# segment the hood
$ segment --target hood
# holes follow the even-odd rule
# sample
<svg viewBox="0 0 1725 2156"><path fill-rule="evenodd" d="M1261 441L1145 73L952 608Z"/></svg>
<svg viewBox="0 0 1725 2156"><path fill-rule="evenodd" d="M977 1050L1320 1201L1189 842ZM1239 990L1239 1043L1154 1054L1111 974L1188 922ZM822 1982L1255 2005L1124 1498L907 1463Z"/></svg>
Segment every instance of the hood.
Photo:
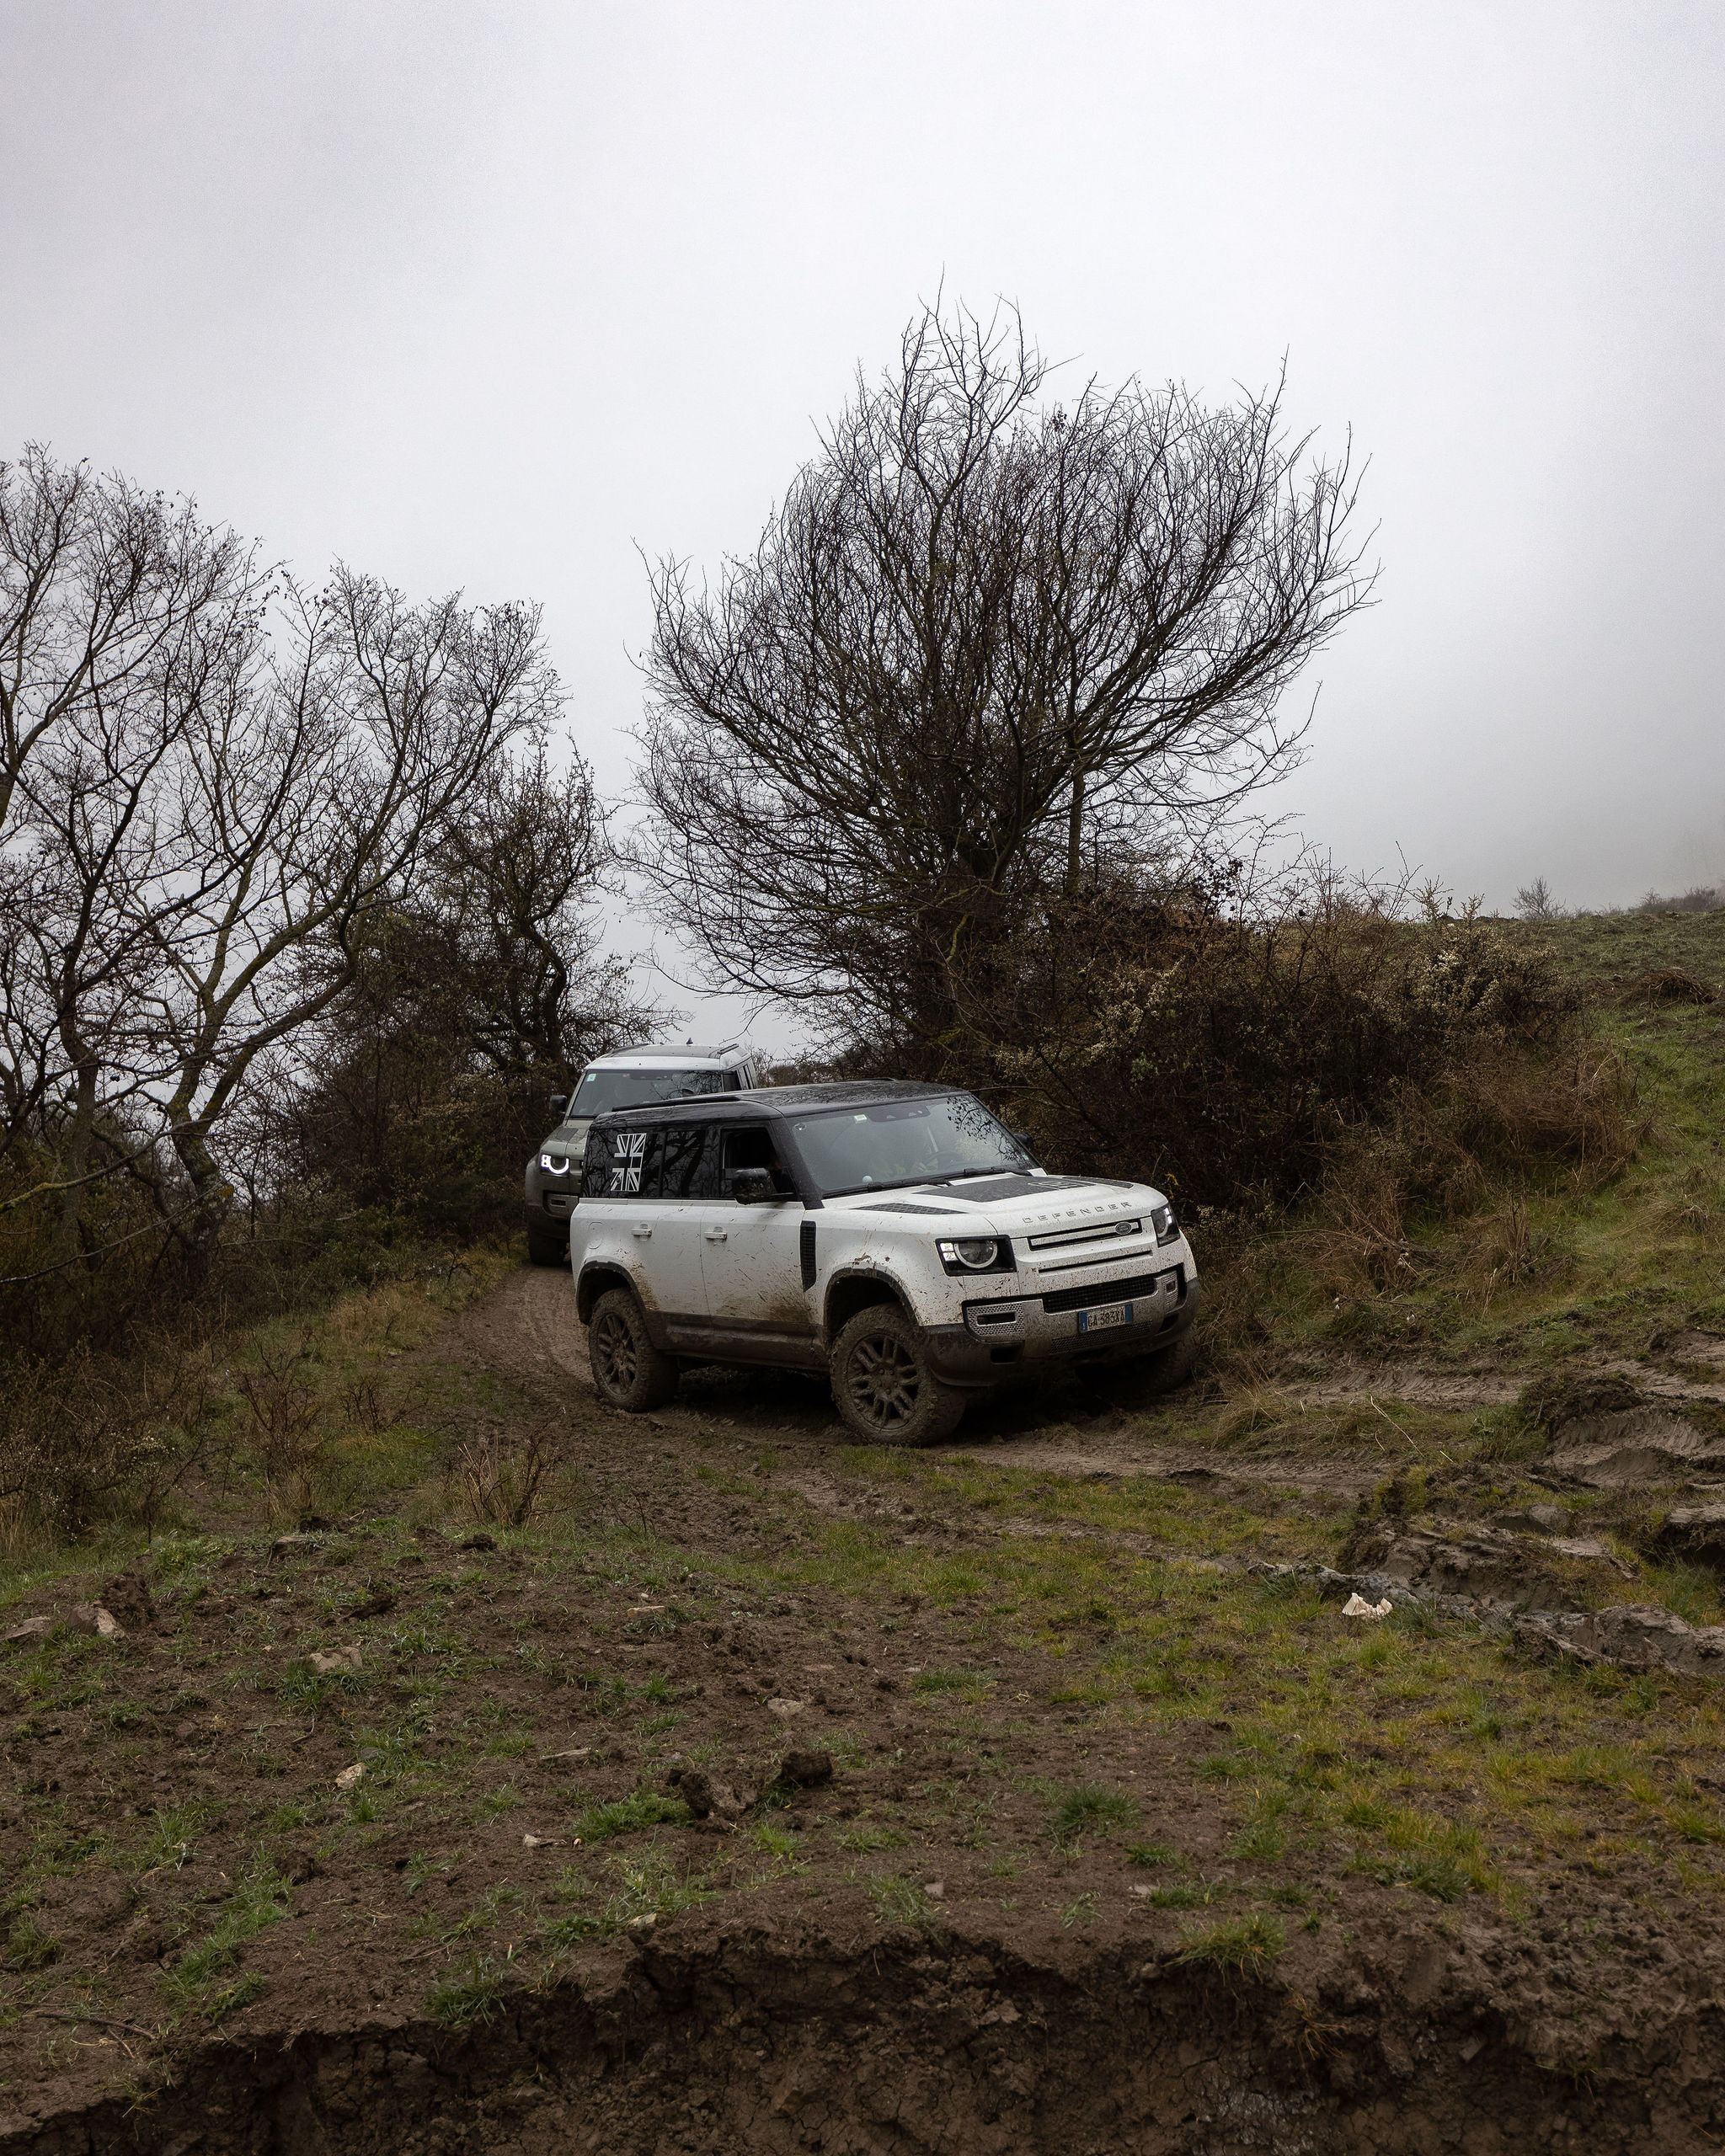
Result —
<svg viewBox="0 0 1725 2156"><path fill-rule="evenodd" d="M1135 1219L1167 1201L1150 1186L1097 1178L1030 1175L1012 1171L951 1183L938 1183L892 1189L881 1193L856 1193L826 1203L860 1212L951 1219L954 1223L991 1227L1001 1233L1030 1234L1091 1231Z"/></svg>

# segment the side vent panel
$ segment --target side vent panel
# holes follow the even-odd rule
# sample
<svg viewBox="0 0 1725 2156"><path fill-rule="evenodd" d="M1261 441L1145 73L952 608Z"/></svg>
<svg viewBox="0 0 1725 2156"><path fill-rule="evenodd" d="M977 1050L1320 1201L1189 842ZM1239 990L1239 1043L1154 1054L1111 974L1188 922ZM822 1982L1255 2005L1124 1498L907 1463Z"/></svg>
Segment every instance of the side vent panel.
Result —
<svg viewBox="0 0 1725 2156"><path fill-rule="evenodd" d="M817 1224L812 1220L805 1220L800 1225L799 1246L802 1284L805 1289L812 1288L816 1279L816 1244Z"/></svg>

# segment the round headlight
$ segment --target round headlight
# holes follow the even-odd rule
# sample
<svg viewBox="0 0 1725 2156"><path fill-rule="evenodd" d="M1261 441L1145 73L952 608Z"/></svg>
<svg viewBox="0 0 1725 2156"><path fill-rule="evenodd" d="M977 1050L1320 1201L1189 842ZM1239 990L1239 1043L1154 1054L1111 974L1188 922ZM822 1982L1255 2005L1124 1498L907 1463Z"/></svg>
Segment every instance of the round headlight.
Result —
<svg viewBox="0 0 1725 2156"><path fill-rule="evenodd" d="M953 1245L953 1254L960 1264L970 1269L984 1269L993 1263L997 1255L998 1243L995 1238L959 1241Z"/></svg>

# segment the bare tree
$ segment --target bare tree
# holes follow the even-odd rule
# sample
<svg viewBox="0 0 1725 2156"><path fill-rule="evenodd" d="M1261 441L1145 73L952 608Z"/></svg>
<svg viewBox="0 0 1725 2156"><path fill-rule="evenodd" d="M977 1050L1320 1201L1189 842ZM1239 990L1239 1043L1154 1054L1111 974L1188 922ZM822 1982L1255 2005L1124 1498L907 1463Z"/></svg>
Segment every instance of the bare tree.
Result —
<svg viewBox="0 0 1725 2156"><path fill-rule="evenodd" d="M1540 875L1529 885L1519 889L1516 894L1514 910L1519 919L1535 922L1547 922L1564 918L1564 910L1558 903L1546 878Z"/></svg>
<svg viewBox="0 0 1725 2156"><path fill-rule="evenodd" d="M262 1058L291 1069L293 1047L352 979L369 920L412 895L461 804L517 737L541 737L558 700L532 606L468 607L457 597L417 607L378 582L343 570L319 595L259 571L252 552L182 505L31 451L0 471L0 1094L4 1110L0 1224L24 1258L0 1273L56 1272L106 1246L88 1230L120 1178L197 1252L209 1249L230 1203L220 1130Z"/></svg>
<svg viewBox="0 0 1725 2156"><path fill-rule="evenodd" d="M603 926L595 909L614 858L589 769L577 755L562 773L552 771L542 745L531 757L495 759L451 812L430 851L428 895L455 943L467 1013L464 1025L476 1049L501 1078L531 1072L573 1077L574 1066L647 1023L649 1014L630 999L626 963L602 957Z"/></svg>
<svg viewBox="0 0 1725 2156"><path fill-rule="evenodd" d="M286 629L280 643L236 654L226 696L209 698L190 715L175 777L174 838L143 913L156 925L163 979L152 1010L174 1066L163 1107L174 1148L196 1200L192 1241L206 1247L219 1230L232 1197L212 1135L257 1059L328 1010L352 978L366 921L412 889L432 843L491 762L517 736L539 737L558 704L558 685L541 647L537 607L466 608L454 597L416 608L382 583L344 570L316 598L286 584Z"/></svg>
<svg viewBox="0 0 1725 2156"><path fill-rule="evenodd" d="M56 466L45 447L31 444L15 463L0 462L0 837L10 831L17 790L33 757L71 720L159 698L214 617L232 618L259 605L268 581L252 550L229 531L202 523L194 504L148 493L119 475L94 476L87 465Z"/></svg>
<svg viewBox="0 0 1725 2156"><path fill-rule="evenodd" d="M275 1166L259 1179L439 1225L514 1218L521 1158L544 1131L546 1093L569 1082L585 1058L641 1037L654 1015L631 995L627 965L604 954L598 903L612 864L602 816L579 759L561 771L531 753L499 757L451 812L411 890L365 925L354 979L297 1049L298 1070L286 1073L272 1116L243 1108L243 1124L274 1149ZM224 1162L236 1161L232 1118L223 1138Z"/></svg>
<svg viewBox="0 0 1725 2156"><path fill-rule="evenodd" d="M876 389L863 382L771 519L752 557L726 560L716 591L696 588L683 562L657 566L644 782L654 822L637 865L723 981L815 1004L841 987L937 1029L953 1004L948 985L1039 895L1076 889L1092 862L1153 827L1236 800L1290 761L1300 730L1279 721L1278 702L1296 671L1368 595L1348 529L1356 499L1348 458L1327 465L1284 434L1279 389L1212 410L1181 388L1085 388L1066 408L1040 402L1047 372L1013 314L989 325L928 311L905 332L899 367Z"/></svg>

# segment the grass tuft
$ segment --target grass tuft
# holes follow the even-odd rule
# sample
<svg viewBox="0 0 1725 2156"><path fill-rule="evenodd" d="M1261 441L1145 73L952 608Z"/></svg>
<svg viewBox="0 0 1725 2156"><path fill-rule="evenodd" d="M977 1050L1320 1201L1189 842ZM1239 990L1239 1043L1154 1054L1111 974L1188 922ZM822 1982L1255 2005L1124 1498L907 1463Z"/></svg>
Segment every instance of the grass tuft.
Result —
<svg viewBox="0 0 1725 2156"><path fill-rule="evenodd" d="M869 1881L868 1892L878 1919L884 1925L927 1928L934 1923L941 1913L939 1906L919 1884L895 1875L886 1875Z"/></svg>
<svg viewBox="0 0 1725 2156"><path fill-rule="evenodd" d="M593 1843L661 1824L686 1824L693 1815L681 1801L650 1792L638 1792L628 1797L585 1807L577 1817L574 1830L584 1843Z"/></svg>
<svg viewBox="0 0 1725 2156"><path fill-rule="evenodd" d="M1069 1840L1083 1832L1104 1833L1134 1822L1138 1812L1134 1800L1123 1792L1094 1785L1081 1785L1066 1791L1055 1806L1051 1822L1054 1835L1060 1840Z"/></svg>
<svg viewBox="0 0 1725 2156"><path fill-rule="evenodd" d="M1221 1921L1199 1933L1184 1935L1174 1959L1178 1965L1214 1969L1225 1976L1259 1982L1286 1946L1286 1933L1279 1921L1258 1914Z"/></svg>
<svg viewBox="0 0 1725 2156"><path fill-rule="evenodd" d="M473 1955L461 1968L441 1976L432 1985L427 1995L427 2009L432 2019L446 2027L459 2030L483 2025L495 2015L505 1983L505 1970L491 1957Z"/></svg>

